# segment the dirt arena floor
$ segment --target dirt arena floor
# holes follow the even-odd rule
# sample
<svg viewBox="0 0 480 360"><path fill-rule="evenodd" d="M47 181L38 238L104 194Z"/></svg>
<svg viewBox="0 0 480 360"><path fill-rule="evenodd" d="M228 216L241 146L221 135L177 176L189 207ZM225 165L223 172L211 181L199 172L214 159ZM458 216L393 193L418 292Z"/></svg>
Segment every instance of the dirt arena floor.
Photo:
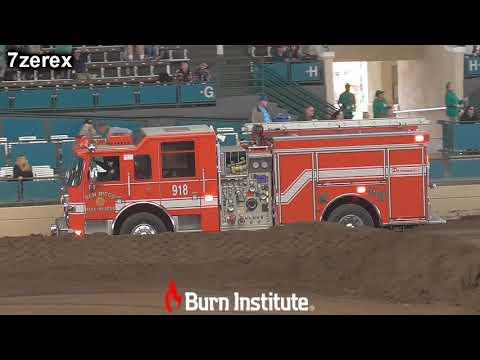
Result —
<svg viewBox="0 0 480 360"><path fill-rule="evenodd" d="M156 237L137 237L93 235L84 240L36 236L0 239L0 314L165 314L165 293L170 281L175 279L179 292L193 291L205 296L229 296L236 290L243 296L254 296L271 291L288 296L292 293L308 297L311 308L311 314L480 314L480 216L450 222L445 225L433 225L417 227L403 232L369 228L349 229L330 223L299 224L262 231L244 232L164 234ZM181 309L176 314L186 313Z"/></svg>

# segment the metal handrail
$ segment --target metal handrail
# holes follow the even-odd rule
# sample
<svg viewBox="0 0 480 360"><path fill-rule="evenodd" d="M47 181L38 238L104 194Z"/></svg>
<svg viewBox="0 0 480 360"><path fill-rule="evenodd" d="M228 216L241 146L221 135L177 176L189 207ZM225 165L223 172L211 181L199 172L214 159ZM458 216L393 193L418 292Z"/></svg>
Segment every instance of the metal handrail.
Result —
<svg viewBox="0 0 480 360"><path fill-rule="evenodd" d="M271 87L277 86L289 92L290 96L295 98L297 102L300 100L304 102L305 106L312 105L318 110L316 111L322 113L330 117L337 109L333 105L321 99L294 82L285 81L277 72L271 69L265 68L263 71L267 76L265 80Z"/></svg>
<svg viewBox="0 0 480 360"><path fill-rule="evenodd" d="M433 107L429 108L414 109L406 110L398 110L392 112L395 114L407 113L414 112L422 112L435 111L446 110L446 107Z"/></svg>

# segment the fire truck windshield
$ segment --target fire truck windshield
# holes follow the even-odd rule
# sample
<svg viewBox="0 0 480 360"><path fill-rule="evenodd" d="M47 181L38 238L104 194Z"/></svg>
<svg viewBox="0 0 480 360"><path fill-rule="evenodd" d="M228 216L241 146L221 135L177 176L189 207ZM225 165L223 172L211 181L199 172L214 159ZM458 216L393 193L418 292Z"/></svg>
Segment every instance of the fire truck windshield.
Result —
<svg viewBox="0 0 480 360"><path fill-rule="evenodd" d="M82 177L83 165L84 162L82 158L78 157L76 157L73 161L72 166L68 174L67 182L67 186L71 187L75 187L79 185L81 181Z"/></svg>

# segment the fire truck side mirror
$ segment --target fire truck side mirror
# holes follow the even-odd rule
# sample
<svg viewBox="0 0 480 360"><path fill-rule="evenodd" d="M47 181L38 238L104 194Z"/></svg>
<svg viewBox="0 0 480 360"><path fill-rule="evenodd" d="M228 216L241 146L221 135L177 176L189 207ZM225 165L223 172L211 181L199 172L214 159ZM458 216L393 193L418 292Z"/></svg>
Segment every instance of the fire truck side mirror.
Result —
<svg viewBox="0 0 480 360"><path fill-rule="evenodd" d="M95 185L98 175L98 171L96 167L96 165L92 160L89 171L89 186L90 192L94 192L95 190Z"/></svg>

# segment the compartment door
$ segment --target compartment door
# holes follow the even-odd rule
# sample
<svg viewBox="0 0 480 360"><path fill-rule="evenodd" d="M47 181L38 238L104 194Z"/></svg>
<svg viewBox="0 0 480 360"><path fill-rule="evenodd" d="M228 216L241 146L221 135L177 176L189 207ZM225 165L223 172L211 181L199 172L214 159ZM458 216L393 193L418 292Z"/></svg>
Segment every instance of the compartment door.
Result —
<svg viewBox="0 0 480 360"><path fill-rule="evenodd" d="M389 150L390 188L390 217L392 220L413 219L424 219L426 215L426 174L427 168L424 164L424 153L423 148L417 148L413 149L395 149Z"/></svg>
<svg viewBox="0 0 480 360"><path fill-rule="evenodd" d="M277 180L278 184L277 191L278 219L281 224L285 224L297 222L305 222L314 221L315 217L314 196L314 184L313 180L314 156L313 152L303 154L281 154L277 155Z"/></svg>

